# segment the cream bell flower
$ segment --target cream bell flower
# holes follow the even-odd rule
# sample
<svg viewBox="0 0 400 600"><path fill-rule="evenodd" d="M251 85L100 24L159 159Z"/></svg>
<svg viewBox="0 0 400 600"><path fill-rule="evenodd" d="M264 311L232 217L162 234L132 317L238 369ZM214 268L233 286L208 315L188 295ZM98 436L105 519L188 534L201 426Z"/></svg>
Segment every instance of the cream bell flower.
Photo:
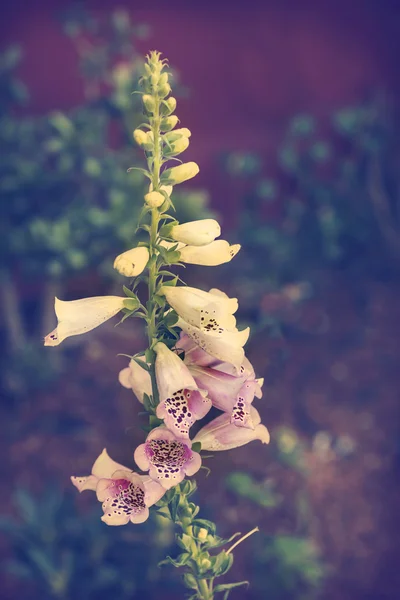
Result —
<svg viewBox="0 0 400 600"><path fill-rule="evenodd" d="M147 247L137 247L127 251L117 256L114 262L114 268L122 275L129 277L134 277L140 275L144 270L149 259L149 252Z"/></svg>
<svg viewBox="0 0 400 600"><path fill-rule="evenodd" d="M231 245L226 240L217 240L206 245L198 246L188 245L180 249L179 249L181 261L186 263L207 266L216 266L230 261L239 251L241 247L239 244Z"/></svg>
<svg viewBox="0 0 400 600"><path fill-rule="evenodd" d="M144 398L144 393L151 397L152 393L152 386L149 373L132 359L129 364L129 366L121 370L119 374L119 381L122 386L128 389L131 389L139 401L143 404Z"/></svg>
<svg viewBox="0 0 400 600"><path fill-rule="evenodd" d="M263 443L268 444L270 440L270 436L266 427L261 424L261 419L259 413L254 407L250 407L250 411L251 419L254 425L254 429L239 427L232 423L230 415L225 413L214 419L200 430L192 441L193 443L200 442L202 450L215 451L229 450L238 447L242 446L254 440L259 440Z"/></svg>
<svg viewBox="0 0 400 600"><path fill-rule="evenodd" d="M188 162L175 167L170 168L166 170L162 173L161 178L163 184L170 185L176 185L188 180L196 176L199 172L199 166L194 162ZM173 117L169 117L170 120ZM162 122L161 127L162 129Z"/></svg>
<svg viewBox="0 0 400 600"><path fill-rule="evenodd" d="M149 507L156 503L165 494L165 488L148 476L141 476L110 458L105 448L95 462L92 468L92 473L88 476L71 477L72 484L80 491L91 490L96 492L97 499L101 502L104 515L100 519L108 525L117 526L129 523L141 523L148 519L149 513Z"/></svg>
<svg viewBox="0 0 400 600"><path fill-rule="evenodd" d="M187 286L162 286L160 290L161 294L165 295L168 303L178 314L184 321L204 331L222 332L222 329L234 329L236 325L236 320L233 314L238 310L238 302L236 298L230 298L217 290L212 290L208 292L195 288Z"/></svg>
<svg viewBox="0 0 400 600"><path fill-rule="evenodd" d="M170 233L170 237L179 242L182 242L188 245L201 246L211 243L221 234L221 229L219 223L213 219L203 219L173 226Z"/></svg>
<svg viewBox="0 0 400 600"><path fill-rule="evenodd" d="M124 303L128 298L114 296L101 296L97 297L92 297L71 301L62 301L55 297L55 310L58 321L57 327L44 338L44 346L57 346L68 337L82 334L90 331L114 316L124 308Z"/></svg>
<svg viewBox="0 0 400 600"><path fill-rule="evenodd" d="M166 426L178 437L188 437L189 430L195 421L204 417L211 408L211 401L207 396L207 392L198 388L197 384L184 363L175 352L171 351L164 343L158 342L154 348L156 355L155 367L157 384L160 400L156 410L157 417L164 420Z"/></svg>

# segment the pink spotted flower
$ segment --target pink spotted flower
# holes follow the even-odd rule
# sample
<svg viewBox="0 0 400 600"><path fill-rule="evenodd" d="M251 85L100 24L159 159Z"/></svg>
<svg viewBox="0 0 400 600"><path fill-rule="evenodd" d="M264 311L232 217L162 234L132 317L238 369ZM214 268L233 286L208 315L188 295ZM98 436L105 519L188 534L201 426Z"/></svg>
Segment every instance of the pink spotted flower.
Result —
<svg viewBox="0 0 400 600"><path fill-rule="evenodd" d="M204 417L211 408L212 404L206 390L199 387L188 368L175 352L171 351L164 343L158 342L154 348L156 355L155 367L157 384L160 401L156 410L157 417L164 420L166 426L178 437L188 437L190 427L198 420Z"/></svg>
<svg viewBox="0 0 400 600"><path fill-rule="evenodd" d="M254 429L255 425L252 418L251 407L254 397L261 398L262 394L261 387L263 383L263 379L256 379L254 370L249 360L245 356L238 371L231 363L222 362L206 353L188 336L182 332L180 339L177 343L177 350L183 350L185 354L184 361L198 386L207 391L213 406L230 415L230 422L238 427Z"/></svg>
<svg viewBox="0 0 400 600"><path fill-rule="evenodd" d="M134 459L139 468L144 471L149 471L149 476L156 482L162 485L164 489L169 489L182 481L186 475L190 476L196 473L201 467L201 459L200 454L191 450L191 441L187 438L179 438L165 426L161 426L152 430L149 434L145 443L138 446L134 454Z"/></svg>
<svg viewBox="0 0 400 600"><path fill-rule="evenodd" d="M71 481L79 491L91 490L96 492L97 499L101 502L104 514L101 519L105 524L116 526L130 523L141 523L148 519L149 513L149 507L156 503L165 493L165 489L150 477L137 474L133 472L128 468L112 460L104 448L92 467L92 473L88 476L79 477L71 476Z"/></svg>

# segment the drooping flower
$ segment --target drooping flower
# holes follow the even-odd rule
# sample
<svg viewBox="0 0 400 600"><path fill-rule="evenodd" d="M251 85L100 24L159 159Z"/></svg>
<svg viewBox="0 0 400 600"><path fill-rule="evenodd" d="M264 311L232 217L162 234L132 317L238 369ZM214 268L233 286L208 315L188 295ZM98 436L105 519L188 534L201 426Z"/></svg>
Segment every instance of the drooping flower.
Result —
<svg viewBox="0 0 400 600"><path fill-rule="evenodd" d="M200 246L187 245L179 249L181 261L186 263L207 266L215 266L223 264L230 261L239 251L241 246L239 244L231 245L226 240L217 240L206 245Z"/></svg>
<svg viewBox="0 0 400 600"><path fill-rule="evenodd" d="M184 361L199 387L207 390L210 399L215 407L231 415L231 422L237 426L254 428L250 413L250 406L255 396L259 398L262 396L261 387L263 380L255 380L254 368L245 356L239 372L230 364L220 362L203 351L185 334L182 334L176 345L177 350L181 349L185 352Z"/></svg>
<svg viewBox="0 0 400 600"><path fill-rule="evenodd" d="M229 329L234 329L236 325L236 320L233 314L238 310L238 302L236 298L231 298L214 289L208 292L195 288L187 286L164 286L160 289L160 293L165 295L167 301L183 320L203 331L222 332L222 328Z"/></svg>
<svg viewBox="0 0 400 600"><path fill-rule="evenodd" d="M221 234L221 229L219 223L213 219L205 219L199 220L176 225L171 228L170 237L179 242L182 242L188 245L201 246L211 243Z"/></svg>
<svg viewBox="0 0 400 600"><path fill-rule="evenodd" d="M163 496L165 489L150 477L141 476L124 466L112 460L105 448L93 464L91 475L84 477L71 477L71 481L79 491L91 490L96 492L97 499L101 502L104 514L101 519L108 525L124 525L130 522L135 523L141 523L148 519L149 513L149 508Z"/></svg>
<svg viewBox="0 0 400 600"><path fill-rule="evenodd" d="M239 332L236 328L232 331L222 329L216 332L202 329L189 324L184 319L179 318L176 325L184 331L187 335L191 337L196 344L198 346L208 354L216 358L222 362L228 362L234 366L237 374L239 371L245 357L243 347L249 338L250 329L248 328Z"/></svg>
<svg viewBox="0 0 400 600"><path fill-rule="evenodd" d="M211 401L207 396L207 392L199 388L183 361L163 343L159 342L155 345L154 349L157 354L155 364L156 378L160 401L156 410L157 417L163 420L168 428L179 437L188 437L189 429L195 421L204 417L211 408Z"/></svg>
<svg viewBox="0 0 400 600"><path fill-rule="evenodd" d="M269 443L270 437L268 430L261 422L260 415L254 407L250 407L250 416L255 428L253 429L242 427L236 427L231 421L230 414L223 414L213 420L201 429L196 435L192 442L200 442L202 450L215 451L229 450L238 447L242 446L254 440L259 440L263 443Z"/></svg>
<svg viewBox="0 0 400 600"><path fill-rule="evenodd" d="M44 346L57 346L65 339L70 336L79 335L90 331L114 316L124 308L127 298L115 296L101 296L97 297L92 297L71 301L62 301L55 297L55 310L58 321L57 327L45 337Z"/></svg>
<svg viewBox="0 0 400 600"><path fill-rule="evenodd" d="M134 459L139 468L144 471L149 471L149 476L154 480L161 484L165 489L169 489L182 481L186 475L190 476L196 473L201 467L201 458L199 454L191 450L191 441L187 438L178 437L165 426L160 426L152 430L149 434L145 443L140 445L136 450L134 454Z"/></svg>
<svg viewBox="0 0 400 600"><path fill-rule="evenodd" d="M143 404L143 400L144 394L151 395L152 391L151 379L149 373L132 359L129 364L129 366L121 370L119 374L119 381L124 388L131 389L141 403Z"/></svg>
<svg viewBox="0 0 400 600"><path fill-rule="evenodd" d="M117 256L114 262L114 268L121 274L127 277L134 277L140 275L144 270L149 259L149 252L147 247L136 247Z"/></svg>

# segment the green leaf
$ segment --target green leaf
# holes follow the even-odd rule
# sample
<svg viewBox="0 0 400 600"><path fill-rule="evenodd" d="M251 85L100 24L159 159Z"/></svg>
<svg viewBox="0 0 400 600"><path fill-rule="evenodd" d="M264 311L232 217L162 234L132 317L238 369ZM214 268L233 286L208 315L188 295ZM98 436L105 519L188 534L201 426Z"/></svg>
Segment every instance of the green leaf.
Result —
<svg viewBox="0 0 400 600"><path fill-rule="evenodd" d="M134 311L138 309L140 305L140 303L137 297L136 296L134 297L130 297L124 300L123 303L124 307L131 311Z"/></svg>
<svg viewBox="0 0 400 600"><path fill-rule="evenodd" d="M216 527L215 523L205 519L195 519L192 523L193 526L195 526L206 529L210 534L215 535L216 531Z"/></svg>
<svg viewBox="0 0 400 600"><path fill-rule="evenodd" d="M177 277L176 275L173 279L166 281L163 282L163 286L174 287L176 286L179 279L178 275Z"/></svg>
<svg viewBox="0 0 400 600"><path fill-rule="evenodd" d="M165 317L163 322L169 329L169 327L173 327L177 322L179 317L175 311L171 310Z"/></svg>
<svg viewBox="0 0 400 600"><path fill-rule="evenodd" d="M248 586L250 582L246 581L242 581L240 582L228 584L221 584L217 585L214 589L214 592L221 592L229 590L229 591L234 588L245 585Z"/></svg>
<svg viewBox="0 0 400 600"><path fill-rule="evenodd" d="M144 369L144 370L149 371L150 369L147 363L144 361L136 357L133 357L133 360L140 366Z"/></svg>
<svg viewBox="0 0 400 600"><path fill-rule="evenodd" d="M176 567L181 567L187 564L191 558L190 554L185 552L185 553L180 554L176 559L174 559L169 556L168 556L163 560L158 563L158 566L166 565L171 564Z"/></svg>
<svg viewBox="0 0 400 600"><path fill-rule="evenodd" d="M199 453L201 450L201 442L194 442L192 445L192 451L197 452Z"/></svg>
<svg viewBox="0 0 400 600"><path fill-rule="evenodd" d="M150 349L147 349L145 352L145 358L147 363L154 363L156 355L154 351Z"/></svg>
<svg viewBox="0 0 400 600"><path fill-rule="evenodd" d="M123 286L123 290L127 297L132 298L138 299L135 293L127 287L124 284Z"/></svg>
<svg viewBox="0 0 400 600"><path fill-rule="evenodd" d="M152 174L148 171L142 168L135 167L131 167L127 169L127 171L128 173L134 170L137 171L141 172L144 176L151 180L152 178Z"/></svg>
<svg viewBox="0 0 400 600"><path fill-rule="evenodd" d="M197 581L193 574L189 573L186 573L183 575L183 579L185 584L188 588L197 590Z"/></svg>
<svg viewBox="0 0 400 600"><path fill-rule="evenodd" d="M157 303L160 308L164 308L165 304L166 304L166 300L164 296L161 296L156 294L156 295L153 296L153 300Z"/></svg>
<svg viewBox="0 0 400 600"><path fill-rule="evenodd" d="M228 554L224 551L220 551L222 552L216 556L213 567L215 576L221 576L227 573L232 566L234 558L232 554Z"/></svg>
<svg viewBox="0 0 400 600"><path fill-rule="evenodd" d="M151 427L154 428L159 426L163 424L164 423L163 420L160 419L153 415L150 415L149 418L149 422Z"/></svg>
<svg viewBox="0 0 400 600"><path fill-rule="evenodd" d="M153 411L152 401L151 398L148 394L144 393L143 396L143 405L147 412L152 413Z"/></svg>

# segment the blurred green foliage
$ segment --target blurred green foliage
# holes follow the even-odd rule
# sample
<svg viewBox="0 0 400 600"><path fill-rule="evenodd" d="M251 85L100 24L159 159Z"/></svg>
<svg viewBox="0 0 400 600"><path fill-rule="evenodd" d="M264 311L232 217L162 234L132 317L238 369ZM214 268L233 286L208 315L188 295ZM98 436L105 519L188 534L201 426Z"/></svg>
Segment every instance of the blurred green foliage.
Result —
<svg viewBox="0 0 400 600"><path fill-rule="evenodd" d="M237 177L248 178L251 186L242 203L238 235L244 247L237 259L240 263L238 285L248 290L255 303L262 293L278 290L285 284L307 281L315 284L318 280L318 271L325 268L345 269L351 272L380 278L387 277L389 272L398 272L400 255L400 202L396 129L387 101L379 95L365 104L335 111L329 119L317 119L311 115L297 115L290 121L277 152L276 164L270 168L273 174L266 173L258 156L239 152L226 156L225 169Z"/></svg>
<svg viewBox="0 0 400 600"><path fill-rule="evenodd" d="M17 489L14 495L14 503L18 518L0 517L0 531L7 534L13 558L3 564L3 572L20 581L18 589L22 597L39 597L44 600L77 598L83 600L117 598L155 598L161 581L167 597L170 592L172 597L178 584L168 572L161 571L156 565L173 543L173 533L169 524L165 519L153 518L140 527L108 527L100 521L99 509L82 515L77 512L72 495L50 486L41 496L34 496L24 489Z"/></svg>
<svg viewBox="0 0 400 600"><path fill-rule="evenodd" d="M283 506L286 515L293 513L295 524L288 528L289 532L279 530L273 534L266 534L263 530L251 538L253 549L250 555L256 559L246 569L252 570L250 594L251 598L268 598L272 600L286 598L301 600L311 599L317 597L323 581L327 574L327 567L323 563L319 549L311 536L311 523L315 520L305 486L307 472L306 465L306 445L291 428L283 427L274 432L272 450L277 463L297 476L298 480L295 493L278 494L276 481L269 479L259 483L255 477L246 472L233 472L226 477L226 486L234 494L263 509L271 511L272 522Z"/></svg>

